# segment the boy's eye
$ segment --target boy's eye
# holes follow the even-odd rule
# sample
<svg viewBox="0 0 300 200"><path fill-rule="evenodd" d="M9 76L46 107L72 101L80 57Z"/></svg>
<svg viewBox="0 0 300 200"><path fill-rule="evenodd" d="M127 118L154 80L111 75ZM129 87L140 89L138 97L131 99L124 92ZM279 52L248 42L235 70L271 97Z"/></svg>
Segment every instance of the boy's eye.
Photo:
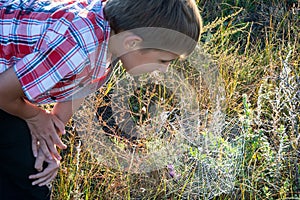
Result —
<svg viewBox="0 0 300 200"><path fill-rule="evenodd" d="M160 60L160 62L164 64L168 64L176 60L177 59L172 59L170 60Z"/></svg>
<svg viewBox="0 0 300 200"><path fill-rule="evenodd" d="M160 62L163 64L165 64L169 63L169 61L161 60Z"/></svg>

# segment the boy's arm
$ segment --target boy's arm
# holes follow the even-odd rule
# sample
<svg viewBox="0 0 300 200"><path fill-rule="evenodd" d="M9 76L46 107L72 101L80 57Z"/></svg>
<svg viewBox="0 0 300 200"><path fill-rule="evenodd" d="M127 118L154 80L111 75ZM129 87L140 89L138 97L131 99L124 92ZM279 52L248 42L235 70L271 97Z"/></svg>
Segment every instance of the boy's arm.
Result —
<svg viewBox="0 0 300 200"><path fill-rule="evenodd" d="M55 157L60 158L60 157L55 147L56 144L60 148L66 148L56 131L63 133L64 129L64 125L56 116L46 112L42 109L31 103L25 100L23 91L19 81L13 69L14 68L10 68L4 72L0 74L0 109L1 109L13 115L21 118L26 121L30 129L31 133L33 137L33 142L38 141L40 142L40 146L48 158L52 158L51 152ZM33 151L34 155L38 155L36 151ZM37 146L34 143L33 146Z"/></svg>
<svg viewBox="0 0 300 200"><path fill-rule="evenodd" d="M84 98L77 98L79 99L74 99L70 101L63 102L59 102L55 104L53 109L52 109L51 113L58 117L61 121L65 124L69 121L75 111L79 108L81 104L84 100Z"/></svg>

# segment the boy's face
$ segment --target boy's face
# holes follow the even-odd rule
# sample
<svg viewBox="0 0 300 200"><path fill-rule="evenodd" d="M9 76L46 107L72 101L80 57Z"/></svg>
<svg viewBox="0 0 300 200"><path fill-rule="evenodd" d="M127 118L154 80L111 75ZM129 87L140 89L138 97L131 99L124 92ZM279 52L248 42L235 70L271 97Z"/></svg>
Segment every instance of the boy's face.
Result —
<svg viewBox="0 0 300 200"><path fill-rule="evenodd" d="M152 49L150 50L137 50L133 51L121 56L120 58L122 62L124 67L129 74L134 75L139 75L156 71L166 72L168 67L170 63L179 57L175 54L167 51L157 50Z"/></svg>

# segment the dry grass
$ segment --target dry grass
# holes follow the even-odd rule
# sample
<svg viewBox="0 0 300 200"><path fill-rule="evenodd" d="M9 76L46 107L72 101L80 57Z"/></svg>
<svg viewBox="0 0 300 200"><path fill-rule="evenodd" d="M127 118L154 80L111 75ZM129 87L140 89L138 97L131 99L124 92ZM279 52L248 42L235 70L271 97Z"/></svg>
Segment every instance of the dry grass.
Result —
<svg viewBox="0 0 300 200"><path fill-rule="evenodd" d="M169 84L170 91L161 86L147 87L143 83L135 97L123 102L128 111L126 115L133 116L134 122L143 127L153 126L161 128L147 136L134 139L126 136L126 130L119 127L128 125L103 115L103 109L99 117L95 117L99 107L108 106L110 93L115 91L117 80L125 77L121 69L116 70L111 82L94 96L89 98L70 124L69 137L65 138L70 148L64 153L64 158L59 175L54 185L53 199L63 200L72 199L224 199L300 199L300 136L299 132L300 120L300 47L299 43L300 35L300 3L296 1L257 0L253 1L244 0L236 1L216 0L212 1L198 1L205 24L205 29L200 44L201 48L188 61L175 63L173 69L181 73L180 80L193 88L197 105L193 107L198 109L193 122L200 121L197 125L191 123L190 128L198 128L188 137L180 138L183 144L180 148L180 156L175 156L172 163L167 159L169 166L162 164L158 167L138 173L129 173L125 164L119 161L129 159L134 151L146 156L157 143L162 156L164 141L172 141L181 134L178 128L173 119L177 120L178 116L170 111L177 107L183 114L185 110L172 95L175 85ZM87 142L81 140L78 136L83 131L90 133L103 133L101 141L109 141L109 143L101 143L102 151L117 161L112 167L111 162L99 162L100 154L94 155ZM156 116L162 116L162 112L150 112L153 104L158 105L169 114L163 124ZM103 127L98 120L102 120L109 131L104 132ZM118 148L110 149L106 144L111 144ZM150 113L156 113L155 121ZM189 113L183 117L192 115Z"/></svg>

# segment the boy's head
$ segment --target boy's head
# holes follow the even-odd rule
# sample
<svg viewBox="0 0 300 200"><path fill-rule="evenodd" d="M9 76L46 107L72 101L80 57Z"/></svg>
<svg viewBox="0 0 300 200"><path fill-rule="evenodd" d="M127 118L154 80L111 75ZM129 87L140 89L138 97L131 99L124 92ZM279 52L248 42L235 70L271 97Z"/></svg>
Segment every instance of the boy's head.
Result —
<svg viewBox="0 0 300 200"><path fill-rule="evenodd" d="M202 23L198 8L194 0L127 0L108 0L104 9L105 16L116 35L119 35L119 42L124 48L120 57L123 63L127 61L126 56L134 51L138 51L139 55L145 56L154 51L159 51L171 54L159 59L164 61L169 60L173 60L174 58L188 55L193 51L200 37ZM118 46L118 50L121 51L122 47Z"/></svg>

